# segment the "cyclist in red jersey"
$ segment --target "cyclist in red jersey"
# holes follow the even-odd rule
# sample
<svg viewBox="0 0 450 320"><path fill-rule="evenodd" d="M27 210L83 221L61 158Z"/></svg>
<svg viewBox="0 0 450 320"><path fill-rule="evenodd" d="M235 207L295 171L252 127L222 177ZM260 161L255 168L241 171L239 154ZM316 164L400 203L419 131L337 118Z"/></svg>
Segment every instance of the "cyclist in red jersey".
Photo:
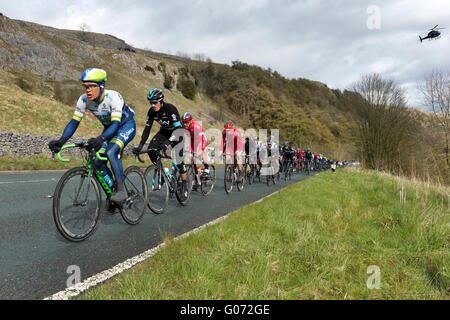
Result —
<svg viewBox="0 0 450 320"><path fill-rule="evenodd" d="M190 112L185 112L182 117L182 123L184 128L189 132L191 140L190 145L190 152L194 153L195 152L197 156L201 158L204 166L204 172L208 173L208 165L205 160L204 151L206 147L206 137L203 131L202 127L198 121L194 120Z"/></svg>
<svg viewBox="0 0 450 320"><path fill-rule="evenodd" d="M296 149L297 165L297 169L300 168L302 159L302 153L300 148L298 148Z"/></svg>
<svg viewBox="0 0 450 320"><path fill-rule="evenodd" d="M222 132L222 136L221 149L224 154L229 155L233 155L238 167L238 169L241 173L242 169L242 163L241 158L242 152L244 145L241 134L239 131L233 128L233 121L226 121L224 125L224 129Z"/></svg>

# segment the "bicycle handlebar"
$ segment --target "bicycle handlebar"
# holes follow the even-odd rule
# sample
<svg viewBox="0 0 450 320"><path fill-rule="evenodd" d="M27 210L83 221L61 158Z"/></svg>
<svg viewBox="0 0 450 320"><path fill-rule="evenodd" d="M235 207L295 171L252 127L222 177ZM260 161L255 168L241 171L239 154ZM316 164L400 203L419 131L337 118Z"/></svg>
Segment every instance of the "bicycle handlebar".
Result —
<svg viewBox="0 0 450 320"><path fill-rule="evenodd" d="M72 148L77 147L87 149L86 146L87 145L83 142L78 142L80 143L75 143L66 145L65 144L57 154L57 158L61 161L64 162L68 162L71 160L63 158L62 159L61 153L63 150ZM102 157L98 151L95 154L98 159L103 161L107 161L109 159L106 157ZM54 153L51 154L54 155Z"/></svg>

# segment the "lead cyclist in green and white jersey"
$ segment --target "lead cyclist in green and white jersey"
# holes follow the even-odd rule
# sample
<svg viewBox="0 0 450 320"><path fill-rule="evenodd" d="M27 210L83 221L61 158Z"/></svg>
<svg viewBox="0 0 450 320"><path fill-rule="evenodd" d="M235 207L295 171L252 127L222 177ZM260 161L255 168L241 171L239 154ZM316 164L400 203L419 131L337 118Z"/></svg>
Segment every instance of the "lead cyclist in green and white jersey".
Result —
<svg viewBox="0 0 450 320"><path fill-rule="evenodd" d="M108 76L104 70L95 68L89 68L83 72L81 79L86 93L80 96L77 103L76 109L72 118L65 128L61 137L59 140L50 141L49 148L55 153L59 152L62 146L70 139L77 129L87 109L90 111L100 120L104 127L102 134L95 138L88 139L88 145L101 153L105 153L111 165L117 185L117 191L111 200L120 204L128 197L124 185L124 180L123 167L120 159L119 154L124 148L134 137L136 133L136 126L134 118L134 111L125 104L121 94L113 90L105 90L105 84ZM111 176L111 173L105 162L97 159L95 164L102 172Z"/></svg>

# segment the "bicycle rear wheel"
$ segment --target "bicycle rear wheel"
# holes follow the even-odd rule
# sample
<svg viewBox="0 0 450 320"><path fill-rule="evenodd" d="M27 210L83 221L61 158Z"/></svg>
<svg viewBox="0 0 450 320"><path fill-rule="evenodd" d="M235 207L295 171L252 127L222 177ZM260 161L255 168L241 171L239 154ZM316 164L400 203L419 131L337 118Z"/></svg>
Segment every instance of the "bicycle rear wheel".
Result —
<svg viewBox="0 0 450 320"><path fill-rule="evenodd" d="M250 184L251 184L250 177L250 173L251 175L250 170L251 172L250 164L246 163L245 163L243 168L243 172L242 177L244 180L247 180L247 183Z"/></svg>
<svg viewBox="0 0 450 320"><path fill-rule="evenodd" d="M120 211L123 219L129 224L132 225L138 224L142 219L144 215L147 204L147 194L148 196L147 185L144 176L140 168L136 166L129 166L124 172L124 183L128 196L127 200L124 203Z"/></svg>
<svg viewBox="0 0 450 320"><path fill-rule="evenodd" d="M237 177L239 174L239 183L237 180L237 187L239 191L242 191L244 188L245 183L246 179L246 173L243 169L239 171L239 170L236 165L236 173Z"/></svg>
<svg viewBox="0 0 450 320"><path fill-rule="evenodd" d="M166 176L162 172L162 168L160 169L156 166L148 166L144 173L144 177L147 185L148 194L147 201L147 205L151 211L157 214L161 214L167 209L169 196L169 187L168 183Z"/></svg>
<svg viewBox="0 0 450 320"><path fill-rule="evenodd" d="M69 241L78 242L82 241L89 237L95 230L99 223L100 218L101 198L99 187L93 176L89 177L89 171L83 167L76 167L67 171L61 178L56 187L53 199L53 215L56 226L61 235Z"/></svg>
<svg viewBox="0 0 450 320"><path fill-rule="evenodd" d="M209 172L207 177L202 177L201 180L201 191L204 196L206 196L210 194L214 187L216 178L216 173L214 165L210 165L208 166Z"/></svg>
<svg viewBox="0 0 450 320"><path fill-rule="evenodd" d="M224 182L225 190L227 194L231 193L233 188L234 179L233 166L231 165L225 165L225 169Z"/></svg>
<svg viewBox="0 0 450 320"><path fill-rule="evenodd" d="M271 166L270 165L267 167L267 171L266 180L267 186L270 186L270 184L272 177L273 171Z"/></svg>

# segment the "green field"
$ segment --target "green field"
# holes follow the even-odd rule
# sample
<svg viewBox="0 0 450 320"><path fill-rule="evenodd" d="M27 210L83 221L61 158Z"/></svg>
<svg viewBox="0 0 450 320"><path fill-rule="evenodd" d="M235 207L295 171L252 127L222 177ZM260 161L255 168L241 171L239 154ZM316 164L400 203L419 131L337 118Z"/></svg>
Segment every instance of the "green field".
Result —
<svg viewBox="0 0 450 320"><path fill-rule="evenodd" d="M175 239L169 234L161 232L165 247L151 258L79 297L83 299L293 299L450 299L449 214L449 188L439 188L370 171L348 168L333 173L329 171L286 188L282 191L260 202L239 209L221 222L183 239ZM374 265L378 273L371 273Z"/></svg>

